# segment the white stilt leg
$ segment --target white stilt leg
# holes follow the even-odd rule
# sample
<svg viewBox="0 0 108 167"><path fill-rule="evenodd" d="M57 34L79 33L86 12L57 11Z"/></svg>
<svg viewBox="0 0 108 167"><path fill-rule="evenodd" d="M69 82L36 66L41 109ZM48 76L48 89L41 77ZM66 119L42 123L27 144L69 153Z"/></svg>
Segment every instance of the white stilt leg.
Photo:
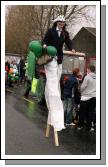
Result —
<svg viewBox="0 0 108 167"><path fill-rule="evenodd" d="M54 136L55 146L59 146L58 136L58 132L54 129ZM46 133L46 137L49 137L49 134L51 125L47 124Z"/></svg>
<svg viewBox="0 0 108 167"><path fill-rule="evenodd" d="M50 126L51 125L47 124L46 133L46 137L49 137Z"/></svg>
<svg viewBox="0 0 108 167"><path fill-rule="evenodd" d="M59 146L58 136L58 132L54 129L54 136L55 142L55 146Z"/></svg>

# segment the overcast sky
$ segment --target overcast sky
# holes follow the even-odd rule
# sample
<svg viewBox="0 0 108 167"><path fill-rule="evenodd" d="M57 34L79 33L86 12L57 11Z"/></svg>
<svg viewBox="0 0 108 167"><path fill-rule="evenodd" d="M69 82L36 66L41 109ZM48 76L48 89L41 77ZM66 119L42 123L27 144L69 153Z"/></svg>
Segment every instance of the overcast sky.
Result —
<svg viewBox="0 0 108 167"><path fill-rule="evenodd" d="M71 23L70 26L67 27L69 32L70 32L70 35L72 39L82 27L96 27L96 9L94 8L90 8L92 9L87 10L87 16L90 16L90 20L89 18L88 21L86 19L82 17L80 17L82 18L76 21L78 22L74 25L72 27Z"/></svg>

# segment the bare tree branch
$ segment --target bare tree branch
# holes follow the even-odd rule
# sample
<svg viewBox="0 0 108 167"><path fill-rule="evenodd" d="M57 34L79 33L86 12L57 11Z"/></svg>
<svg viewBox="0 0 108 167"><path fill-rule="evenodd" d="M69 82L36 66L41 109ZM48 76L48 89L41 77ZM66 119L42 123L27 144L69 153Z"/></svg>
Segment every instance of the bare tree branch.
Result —
<svg viewBox="0 0 108 167"><path fill-rule="evenodd" d="M78 5L74 5L74 6L71 11L66 17L66 19L70 19L69 18L74 12L77 6Z"/></svg>
<svg viewBox="0 0 108 167"><path fill-rule="evenodd" d="M87 22L91 22L91 23L95 22L95 19L93 20L92 16L87 14L88 11L96 7L94 6L88 5L90 6L84 5L85 6L77 5L71 5L73 6L67 5L41 5L43 6L37 5L11 5L8 6L6 6L6 26L5 31L6 36L5 40L6 46L6 51L11 52L20 53L18 52L22 53L26 52L26 51L28 47L28 42L34 38L38 40L38 39L42 39L46 31L50 26L52 24L52 20L54 20L58 15L63 14L66 18L68 22L68 25L74 25L79 22L79 25L83 18Z"/></svg>

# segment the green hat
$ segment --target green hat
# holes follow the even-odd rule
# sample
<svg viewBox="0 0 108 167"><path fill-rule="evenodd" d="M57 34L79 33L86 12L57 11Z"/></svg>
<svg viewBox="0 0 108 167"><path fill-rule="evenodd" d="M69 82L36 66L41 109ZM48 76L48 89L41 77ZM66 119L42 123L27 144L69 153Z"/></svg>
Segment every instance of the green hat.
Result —
<svg viewBox="0 0 108 167"><path fill-rule="evenodd" d="M47 49L47 51L48 55L52 57L56 56L57 53L57 49L56 48L52 46L48 46Z"/></svg>
<svg viewBox="0 0 108 167"><path fill-rule="evenodd" d="M31 41L29 44L29 49L34 53L36 57L40 57L42 53L42 46L40 41L33 40L35 41Z"/></svg>

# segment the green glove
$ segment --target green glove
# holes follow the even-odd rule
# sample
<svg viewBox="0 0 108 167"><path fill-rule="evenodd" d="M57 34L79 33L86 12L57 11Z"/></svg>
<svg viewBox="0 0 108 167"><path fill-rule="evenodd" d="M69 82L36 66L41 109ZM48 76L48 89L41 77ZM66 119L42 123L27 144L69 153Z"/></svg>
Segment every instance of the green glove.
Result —
<svg viewBox="0 0 108 167"><path fill-rule="evenodd" d="M56 48L52 46L48 46L47 48L47 52L49 56L54 57L55 57L57 53L57 49Z"/></svg>

